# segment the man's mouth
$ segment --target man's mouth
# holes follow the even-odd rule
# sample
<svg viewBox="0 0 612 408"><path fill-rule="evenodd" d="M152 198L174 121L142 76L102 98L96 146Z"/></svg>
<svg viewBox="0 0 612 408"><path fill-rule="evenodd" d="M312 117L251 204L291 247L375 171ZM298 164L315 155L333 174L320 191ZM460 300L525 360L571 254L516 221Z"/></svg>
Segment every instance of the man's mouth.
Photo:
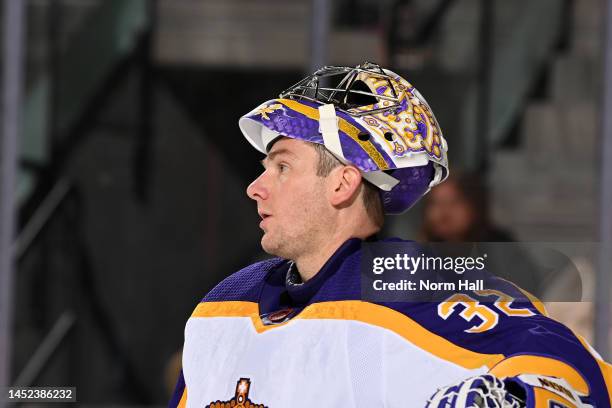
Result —
<svg viewBox="0 0 612 408"><path fill-rule="evenodd" d="M259 225L261 229L264 229L264 225L266 221L271 215L265 212L259 211L258 213L261 219L261 221Z"/></svg>

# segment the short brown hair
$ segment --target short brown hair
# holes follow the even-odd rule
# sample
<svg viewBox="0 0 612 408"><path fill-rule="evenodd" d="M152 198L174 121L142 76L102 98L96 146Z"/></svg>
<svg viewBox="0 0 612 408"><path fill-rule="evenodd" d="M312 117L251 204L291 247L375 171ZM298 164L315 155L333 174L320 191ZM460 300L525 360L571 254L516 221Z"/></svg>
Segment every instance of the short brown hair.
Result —
<svg viewBox="0 0 612 408"><path fill-rule="evenodd" d="M382 227L384 223L384 211L380 195L380 192L378 188L366 180L362 178L363 198L363 203L367 213L377 227ZM317 176L322 177L327 177L333 169L343 164L322 145L317 143L312 143L318 155L317 172Z"/></svg>

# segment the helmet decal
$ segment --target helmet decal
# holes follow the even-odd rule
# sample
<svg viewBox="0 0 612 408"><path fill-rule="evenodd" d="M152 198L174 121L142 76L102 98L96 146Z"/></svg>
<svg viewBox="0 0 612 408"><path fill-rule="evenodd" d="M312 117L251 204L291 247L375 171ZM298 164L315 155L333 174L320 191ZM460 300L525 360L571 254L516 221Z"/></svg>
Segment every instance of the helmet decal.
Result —
<svg viewBox="0 0 612 408"><path fill-rule="evenodd" d="M265 103L246 116L256 120L262 120L266 126L283 135L294 136L315 143L323 144L323 139L319 132L319 112L316 104L305 101L298 101L287 99L276 99ZM364 140L359 139L359 134L369 134L366 128L353 120L350 116L339 113L338 118L338 125L341 140L347 141L343 144L343 150L349 150L359 159L354 164L363 171L386 170L395 167L391 159L381 146L371 137Z"/></svg>
<svg viewBox="0 0 612 408"><path fill-rule="evenodd" d="M427 102L410 83L398 75L375 64L365 63L356 67L325 67L310 75L280 94L279 98L264 103L241 118L239 124L242 131L251 144L264 153L262 127L283 136L325 145L319 126L319 108L327 104L334 104L338 130L338 139L344 160L358 167L366 179L385 191L382 196L386 213L399 213L409 208L434 185L439 183L448 175L447 148L440 127ZM397 183L388 188L381 178L388 176Z"/></svg>
<svg viewBox="0 0 612 408"><path fill-rule="evenodd" d="M265 105L267 104L262 105L254 111L254 114L258 114L262 116L260 117L265 120L271 120L268 116L269 113L273 113L275 111L283 108L282 104L274 103L273 104Z"/></svg>
<svg viewBox="0 0 612 408"><path fill-rule="evenodd" d="M398 105L394 109L378 112L362 118L386 143L395 156L400 157L416 152L426 152L438 161L442 159L441 143L439 126L429 107L421 101L422 97L409 82L396 75L391 80L391 85L385 80L380 77L369 76L362 73L358 77L366 83L380 95L391 97L400 94ZM373 110L390 106L391 102L387 100L382 100L375 104L356 108L361 111ZM393 87L397 88L396 92Z"/></svg>

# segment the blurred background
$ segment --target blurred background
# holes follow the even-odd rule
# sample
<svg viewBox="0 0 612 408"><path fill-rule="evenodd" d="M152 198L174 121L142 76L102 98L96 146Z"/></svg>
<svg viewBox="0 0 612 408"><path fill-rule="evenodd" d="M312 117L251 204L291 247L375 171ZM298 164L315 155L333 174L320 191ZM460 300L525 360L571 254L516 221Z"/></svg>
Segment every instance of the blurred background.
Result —
<svg viewBox="0 0 612 408"><path fill-rule="evenodd" d="M80 406L165 406L175 380L185 321L204 294L226 276L261 256L257 209L244 193L247 185L260 173L260 156L243 138L236 123L239 117L322 65L355 65L365 61L377 62L407 78L427 99L439 121L450 146L451 171L458 176L406 214L388 218L384 235L427 240L537 241L594 242L601 240L606 210L602 195L602 145L607 125L603 116L605 0L4 0L1 18L3 43L3 86L0 216L0 358L0 384L77 386ZM596 309L592 303L550 305L553 313L602 347L609 327L609 301ZM579 258L585 290L609 287L609 280L596 280L597 263Z"/></svg>

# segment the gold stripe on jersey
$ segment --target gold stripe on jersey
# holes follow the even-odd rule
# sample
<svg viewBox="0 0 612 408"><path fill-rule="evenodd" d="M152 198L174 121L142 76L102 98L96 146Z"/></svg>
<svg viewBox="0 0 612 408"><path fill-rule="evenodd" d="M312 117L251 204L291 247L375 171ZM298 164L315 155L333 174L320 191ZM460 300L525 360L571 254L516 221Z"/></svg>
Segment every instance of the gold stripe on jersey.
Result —
<svg viewBox="0 0 612 408"><path fill-rule="evenodd" d="M235 301L205 302L199 304L192 314L192 318L221 317L243 317L250 318L255 330L260 333L280 327L301 320L347 320L360 322L390 330L421 349L430 353L442 359L456 364L467 369L477 369L485 366L491 368L504 359L503 354L487 354L475 352L461 347L438 335L431 332L404 314L387 307L357 300L323 302L309 305L296 316L287 322L275 325L265 326L259 315L258 304L253 302Z"/></svg>
<svg viewBox="0 0 612 408"><path fill-rule="evenodd" d="M176 408L184 408L186 407L187 399L187 389L185 388L183 392L182 396Z"/></svg>
<svg viewBox="0 0 612 408"><path fill-rule="evenodd" d="M522 374L530 374L554 377L563 378L571 385L574 390L583 395L590 395L589 388L587 383L579 373L572 367L558 360L540 356L520 355L505 359L491 369L490 373L500 378L516 376Z"/></svg>
<svg viewBox="0 0 612 408"><path fill-rule="evenodd" d="M589 351L597 363L600 369L603 378L606 385L606 389L608 393L609 402L612 407L612 365L604 361L592 352L592 348L584 338L580 335L573 333L579 340L585 349Z"/></svg>

